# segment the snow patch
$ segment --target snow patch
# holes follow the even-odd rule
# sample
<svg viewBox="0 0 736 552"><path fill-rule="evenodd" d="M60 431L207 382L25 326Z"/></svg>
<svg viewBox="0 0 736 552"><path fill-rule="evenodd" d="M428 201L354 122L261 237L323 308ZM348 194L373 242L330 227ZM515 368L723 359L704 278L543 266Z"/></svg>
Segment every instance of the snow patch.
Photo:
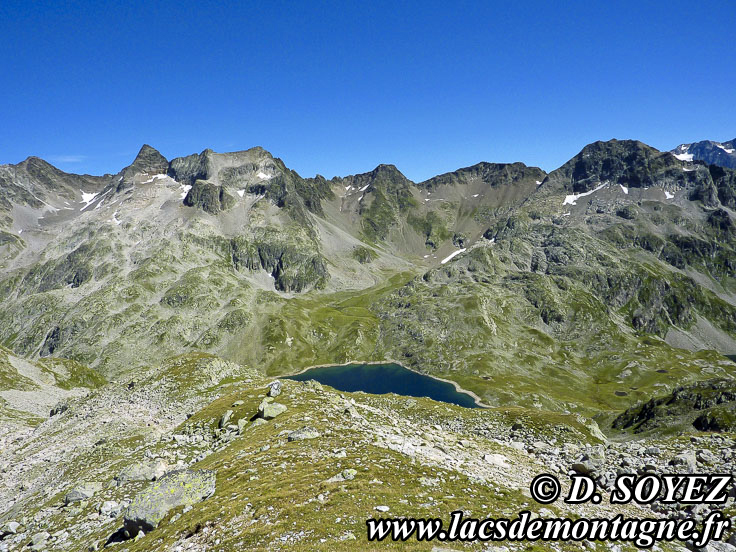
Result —
<svg viewBox="0 0 736 552"><path fill-rule="evenodd" d="M479 196L479 194L475 194L471 197L475 198Z"/></svg>
<svg viewBox="0 0 736 552"><path fill-rule="evenodd" d="M666 199L673 199L675 196L669 192L665 190L664 192Z"/></svg>
<svg viewBox="0 0 736 552"><path fill-rule="evenodd" d="M678 159L682 161L691 162L693 161L693 154L685 153L681 154L674 154L674 156Z"/></svg>
<svg viewBox="0 0 736 552"><path fill-rule="evenodd" d="M181 194L180 196L182 200L185 199L185 198L192 187L191 185L187 185L181 184L183 185L180 185Z"/></svg>
<svg viewBox="0 0 736 552"><path fill-rule="evenodd" d="M736 150L731 148L727 148L721 144L717 144L717 147L729 154L733 154Z"/></svg>
<svg viewBox="0 0 736 552"><path fill-rule="evenodd" d="M22 235L23 229L19 229L18 232L19 236L21 233Z"/></svg>
<svg viewBox="0 0 736 552"><path fill-rule="evenodd" d="M256 176L261 179L264 180L269 180L274 177L272 176L274 175L268 175L261 171L259 171Z"/></svg>
<svg viewBox="0 0 736 552"><path fill-rule="evenodd" d="M110 220L110 221L116 223L114 224L118 225L122 224L122 220L117 219L118 211L115 211L115 212Z"/></svg>
<svg viewBox="0 0 736 552"><path fill-rule="evenodd" d="M581 198L592 194L598 191L607 185L606 183L600 185L594 189L590 191L577 194L566 195L563 206L568 204L572 205L576 205L576 201Z"/></svg>
<svg viewBox="0 0 736 552"><path fill-rule="evenodd" d="M542 184L542 182L540 181L535 181L536 185L538 186Z"/></svg>
<svg viewBox="0 0 736 552"><path fill-rule="evenodd" d="M93 203L99 194L97 193L86 193L81 190L82 194L82 200L81 202L86 204L79 210L83 211Z"/></svg>
<svg viewBox="0 0 736 552"><path fill-rule="evenodd" d="M565 213L563 213L562 216L565 217L569 216L572 214L569 212Z"/></svg>
<svg viewBox="0 0 736 552"><path fill-rule="evenodd" d="M244 197L245 189L241 189L243 190L237 190L236 193L242 198Z"/></svg>
<svg viewBox="0 0 736 552"><path fill-rule="evenodd" d="M456 251L455 251L447 257L441 261L441 264L444 264L448 262L456 256L466 251L466 248L462 248Z"/></svg>
<svg viewBox="0 0 736 552"><path fill-rule="evenodd" d="M624 194L628 195L629 191L628 187L626 187L622 185L620 185L621 188L624 193Z"/></svg>
<svg viewBox="0 0 736 552"><path fill-rule="evenodd" d="M358 190L361 192L364 192L369 186L370 185L366 185Z"/></svg>

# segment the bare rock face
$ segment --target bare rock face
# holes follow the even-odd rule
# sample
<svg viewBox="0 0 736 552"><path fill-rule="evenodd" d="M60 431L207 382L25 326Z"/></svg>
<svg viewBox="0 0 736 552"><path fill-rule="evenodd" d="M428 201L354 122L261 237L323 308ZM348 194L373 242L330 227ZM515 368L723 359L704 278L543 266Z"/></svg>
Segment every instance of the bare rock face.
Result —
<svg viewBox="0 0 736 552"><path fill-rule="evenodd" d="M232 207L235 203L234 198L221 187L207 181L197 179L184 199L184 204L191 207L197 207L210 214L215 215Z"/></svg>
<svg viewBox="0 0 736 552"><path fill-rule="evenodd" d="M156 528L160 522L170 510L179 506L193 505L210 497L215 492L216 476L215 471L205 470L178 470L169 473L137 495L125 512L124 521L124 527L131 537L135 536L141 531L148 532Z"/></svg>

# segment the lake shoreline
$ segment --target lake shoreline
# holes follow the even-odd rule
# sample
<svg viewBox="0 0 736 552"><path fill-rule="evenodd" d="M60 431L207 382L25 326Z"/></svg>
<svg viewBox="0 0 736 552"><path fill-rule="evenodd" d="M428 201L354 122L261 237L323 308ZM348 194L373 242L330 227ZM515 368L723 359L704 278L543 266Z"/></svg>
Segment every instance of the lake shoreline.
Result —
<svg viewBox="0 0 736 552"><path fill-rule="evenodd" d="M276 376L286 378L300 375L312 369L319 368L335 367L353 365L376 365L395 364L407 370L420 375L428 377L435 380L451 384L458 393L466 394L472 398L478 408L487 409L492 407L484 403L478 395L471 391L462 388L457 382L429 374L423 373L415 369L408 367L397 361L390 359L379 361L366 361L352 360L337 364L335 363L330 363L314 365L309 366L295 373Z"/></svg>

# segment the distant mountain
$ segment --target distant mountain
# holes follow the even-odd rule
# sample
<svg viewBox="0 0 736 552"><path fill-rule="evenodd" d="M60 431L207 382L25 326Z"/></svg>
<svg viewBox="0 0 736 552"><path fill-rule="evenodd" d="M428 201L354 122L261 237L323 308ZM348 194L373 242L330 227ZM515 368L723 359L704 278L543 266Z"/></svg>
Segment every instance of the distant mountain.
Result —
<svg viewBox="0 0 736 552"><path fill-rule="evenodd" d="M716 142L708 140L687 144L682 144L670 151L679 159L685 161L702 161L708 164L716 165L727 168L736 168L736 138L727 142Z"/></svg>

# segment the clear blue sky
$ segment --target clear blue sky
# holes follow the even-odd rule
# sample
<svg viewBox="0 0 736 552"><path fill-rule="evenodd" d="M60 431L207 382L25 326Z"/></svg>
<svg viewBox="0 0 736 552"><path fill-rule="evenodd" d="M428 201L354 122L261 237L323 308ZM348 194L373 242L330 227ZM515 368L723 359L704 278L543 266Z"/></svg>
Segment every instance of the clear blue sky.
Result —
<svg viewBox="0 0 736 552"><path fill-rule="evenodd" d="M476 2L214 2L104 2L100 1L38 2L3 0L0 4L0 163L14 163L35 154L70 172L114 173L130 162L143 142L153 145L169 159L210 148L227 152L262 145L305 177L319 173L328 177L366 171L381 163L393 163L414 181L481 161L520 161L552 170L597 139L636 138L662 149L701 139L727 140L736 137L736 56L734 52L736 5L732 0L696 2Z"/></svg>

